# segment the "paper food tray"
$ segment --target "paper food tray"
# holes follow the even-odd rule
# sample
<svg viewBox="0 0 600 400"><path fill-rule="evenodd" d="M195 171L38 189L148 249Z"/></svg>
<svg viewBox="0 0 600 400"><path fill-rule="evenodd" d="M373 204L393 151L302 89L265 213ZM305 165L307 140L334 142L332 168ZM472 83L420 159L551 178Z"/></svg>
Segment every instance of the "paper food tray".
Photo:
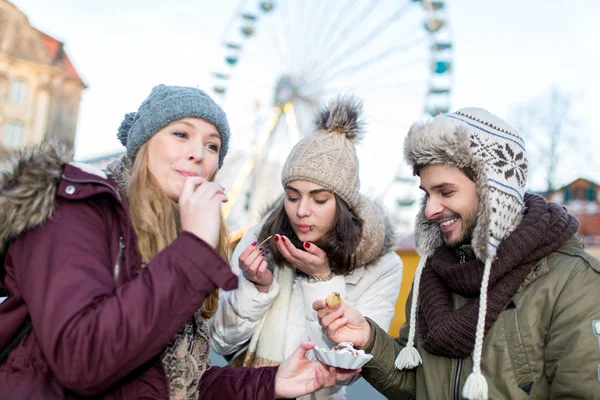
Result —
<svg viewBox="0 0 600 400"><path fill-rule="evenodd" d="M317 359L327 365L347 369L355 369L360 368L373 358L373 355L369 354L360 354L356 355L345 353L340 353L334 350L326 349L315 346L314 348L314 352Z"/></svg>

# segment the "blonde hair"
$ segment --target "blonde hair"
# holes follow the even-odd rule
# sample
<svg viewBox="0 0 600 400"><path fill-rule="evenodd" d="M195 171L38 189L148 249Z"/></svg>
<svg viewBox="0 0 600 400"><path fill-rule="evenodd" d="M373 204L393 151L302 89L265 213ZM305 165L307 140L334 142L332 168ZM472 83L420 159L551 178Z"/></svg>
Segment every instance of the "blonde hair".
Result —
<svg viewBox="0 0 600 400"><path fill-rule="evenodd" d="M174 241L181 231L178 203L170 199L164 192L149 171L147 142L139 148L137 153L126 189L126 194L128 199L130 216L137 236L138 249L144 264L148 264L154 256ZM203 317L208 318L212 317L217 311L219 290L218 289L205 299L200 310ZM218 243L216 249L226 261L229 257L229 239L223 216L221 215L222 220Z"/></svg>

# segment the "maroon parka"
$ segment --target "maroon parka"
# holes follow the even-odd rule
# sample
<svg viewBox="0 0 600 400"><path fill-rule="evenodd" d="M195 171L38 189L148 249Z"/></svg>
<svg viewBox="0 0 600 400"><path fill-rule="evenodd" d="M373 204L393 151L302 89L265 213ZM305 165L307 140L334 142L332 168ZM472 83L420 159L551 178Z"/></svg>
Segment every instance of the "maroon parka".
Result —
<svg viewBox="0 0 600 400"><path fill-rule="evenodd" d="M6 275L0 281L11 295L0 307L0 349L4 348L27 318L31 319L33 329L0 366L0 399L77 399L81 398L110 399L169 399L168 382L159 357L166 345L201 305L204 299L217 288L231 290L237 288L237 279L228 265L213 248L191 233L184 232L142 269L134 231L128 216L127 206L114 180L84 166L71 164L59 165L51 154L37 154L42 160L31 159L28 167L14 169L12 178L0 190L0 204L5 205L0 212L0 221L10 226L0 226L0 240L12 239L5 254ZM235 369L210 366L200 384L200 399L273 399L276 368ZM43 213L52 214L44 220Z"/></svg>

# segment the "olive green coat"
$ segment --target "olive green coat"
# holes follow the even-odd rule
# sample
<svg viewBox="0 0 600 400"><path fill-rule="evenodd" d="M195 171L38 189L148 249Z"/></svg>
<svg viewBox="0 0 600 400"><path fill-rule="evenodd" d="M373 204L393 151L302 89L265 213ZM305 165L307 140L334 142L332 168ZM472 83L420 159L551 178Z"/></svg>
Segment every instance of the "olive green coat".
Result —
<svg viewBox="0 0 600 400"><path fill-rule="evenodd" d="M600 325L600 262L583 251L580 240L574 236L555 252L539 261L486 335L483 344L481 371L487 379L490 399L600 399L600 338L594 333L594 320ZM399 371L394 368L395 358L408 340L408 323L401 328L399 338L395 340L369 320L374 334L364 349L375 357L363 367L362 376L389 399L410 399L425 400L462 399L462 391L465 381L472 369L472 359L452 359L428 354L419 343L418 332L415 336L415 343L423 360L423 364L413 370ZM465 303L465 298L454 294L455 308ZM411 301L409 296L407 311L408 316Z"/></svg>

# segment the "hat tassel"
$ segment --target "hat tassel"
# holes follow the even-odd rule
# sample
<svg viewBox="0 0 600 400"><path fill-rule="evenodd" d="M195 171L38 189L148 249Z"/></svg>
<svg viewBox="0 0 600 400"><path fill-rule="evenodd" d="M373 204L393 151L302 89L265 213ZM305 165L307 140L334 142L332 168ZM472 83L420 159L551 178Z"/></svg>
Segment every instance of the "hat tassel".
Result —
<svg viewBox="0 0 600 400"><path fill-rule="evenodd" d="M472 372L468 377L465 383L463 390L463 395L466 399L473 400L484 400L488 399L488 385L486 379L482 373L478 373Z"/></svg>
<svg viewBox="0 0 600 400"><path fill-rule="evenodd" d="M422 257L417 268L413 286L413 295L411 305L410 325L409 338L406 346L399 353L395 361L395 367L399 370L415 368L422 363L422 359L418 351L414 346L414 340L416 328L416 317L420 283L421 275L426 263L426 257Z"/></svg>
<svg viewBox="0 0 600 400"><path fill-rule="evenodd" d="M411 369L415 368L422 363L421 357L417 349L412 345L403 348L400 352L395 361L395 366L398 370Z"/></svg>
<svg viewBox="0 0 600 400"><path fill-rule="evenodd" d="M488 387L487 380L481 372L481 361L487 305L487 294L489 278L492 262L492 258L488 257L485 263L483 276L480 293L480 301L477 328L476 331L475 346L473 354L473 370L467 379L463 391L463 397L470 400L488 400Z"/></svg>

